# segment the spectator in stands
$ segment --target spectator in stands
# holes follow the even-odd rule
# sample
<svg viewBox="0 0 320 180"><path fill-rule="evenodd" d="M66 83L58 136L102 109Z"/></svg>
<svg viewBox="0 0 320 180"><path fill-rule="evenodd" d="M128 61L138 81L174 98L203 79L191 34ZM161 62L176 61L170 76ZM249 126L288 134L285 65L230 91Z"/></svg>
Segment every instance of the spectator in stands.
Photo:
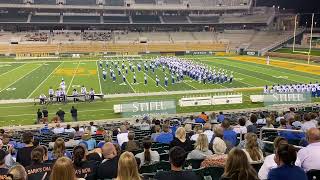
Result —
<svg viewBox="0 0 320 180"><path fill-rule="evenodd" d="M203 133L207 135L208 141L209 142L210 142L214 134L212 130L212 127L210 123L206 123L205 125L204 123L204 129L203 127L204 131Z"/></svg>
<svg viewBox="0 0 320 180"><path fill-rule="evenodd" d="M98 148L102 148L104 144L109 142L113 143L117 143L113 141L112 136L112 132L110 131L106 131L106 132L103 136L104 140L99 142L97 145Z"/></svg>
<svg viewBox="0 0 320 180"><path fill-rule="evenodd" d="M73 121L76 122L78 121L78 111L73 105L70 111L71 115Z"/></svg>
<svg viewBox="0 0 320 180"><path fill-rule="evenodd" d="M60 107L59 109L56 113L56 114L59 118L59 120L60 122L64 122L65 118L64 120L65 113Z"/></svg>
<svg viewBox="0 0 320 180"><path fill-rule="evenodd" d="M100 126L97 128L96 135L104 135L106 133L105 129L101 126Z"/></svg>
<svg viewBox="0 0 320 180"><path fill-rule="evenodd" d="M214 123L217 122L217 117L215 112L212 112L209 116L209 121L210 123Z"/></svg>
<svg viewBox="0 0 320 180"><path fill-rule="evenodd" d="M118 155L115 147L112 143L108 142L104 144L102 148L102 154L104 158L104 159L100 165L99 166L97 172L97 178L100 179L109 179L116 178L117 174L118 166Z"/></svg>
<svg viewBox="0 0 320 180"><path fill-rule="evenodd" d="M17 155L16 157L16 161L21 164L21 165L25 167L31 164L31 153L34 148L33 143L33 134L30 132L25 132L22 136L22 140L25 145L25 147L18 149Z"/></svg>
<svg viewBox="0 0 320 180"><path fill-rule="evenodd" d="M258 175L260 180L266 180L268 178L268 174L270 170L277 167L277 165L274 159L275 155L276 154L272 154L267 156L266 156L264 161L259 171ZM288 142L285 138L278 136L278 137L274 139L273 148L274 146L274 152L276 152L276 150L279 146L281 144L288 144Z"/></svg>
<svg viewBox="0 0 320 180"><path fill-rule="evenodd" d="M212 155L212 152L213 151L209 150L208 144L209 145L207 136L204 134L200 134L197 140L195 145L195 149L190 152L187 157L187 159L205 159L207 156Z"/></svg>
<svg viewBox="0 0 320 180"><path fill-rule="evenodd" d="M254 114L253 113L250 117L250 122L249 124L251 125L247 125L247 132L257 133L258 129L257 128L257 122L256 124L257 120L257 116Z"/></svg>
<svg viewBox="0 0 320 180"><path fill-rule="evenodd" d="M219 114L217 118L217 120L220 124L221 123L224 121L225 117L223 113L224 112L219 112Z"/></svg>
<svg viewBox="0 0 320 180"><path fill-rule="evenodd" d="M139 119L136 119L134 125L133 123L133 127L138 128L136 129L140 129L141 123Z"/></svg>
<svg viewBox="0 0 320 180"><path fill-rule="evenodd" d="M75 137L83 137L81 136L85 133L82 131L81 132L79 126L75 126L77 127L74 127L75 130L75 134L74 132Z"/></svg>
<svg viewBox="0 0 320 180"><path fill-rule="evenodd" d="M257 124L260 124L265 125L266 123L266 119L264 114L262 113L260 113L260 117L257 121Z"/></svg>
<svg viewBox="0 0 320 180"><path fill-rule="evenodd" d="M305 115L304 113L304 120L302 124L301 129L302 130L305 132L306 132L311 128L316 128L316 124L312 121L310 113L306 113Z"/></svg>
<svg viewBox="0 0 320 180"><path fill-rule="evenodd" d="M145 131L147 131L151 129L151 124L150 120L146 120L144 121L143 121L140 127L140 130Z"/></svg>
<svg viewBox="0 0 320 180"><path fill-rule="evenodd" d="M25 168L21 165L16 165L12 167L11 167L8 172L7 179L5 180L27 180L27 174Z"/></svg>
<svg viewBox="0 0 320 180"><path fill-rule="evenodd" d="M196 141L197 141L199 134L202 134L203 133L203 129L201 125L196 125L194 128L194 130L195 134L191 136L190 140L195 142Z"/></svg>
<svg viewBox="0 0 320 180"><path fill-rule="evenodd" d="M66 143L65 141L65 146L68 147L74 147L78 145L80 141L79 140L75 140L74 137L74 133L69 133L69 139Z"/></svg>
<svg viewBox="0 0 320 180"><path fill-rule="evenodd" d="M269 117L267 117L266 120L266 125L262 127L267 128L274 128L273 123L274 123L272 119Z"/></svg>
<svg viewBox="0 0 320 180"><path fill-rule="evenodd" d="M129 132L128 135L128 142L124 142L121 147L122 150L132 152L139 150L140 148L136 141L134 141L134 138L135 136L133 132Z"/></svg>
<svg viewBox="0 0 320 180"><path fill-rule="evenodd" d="M297 157L296 149L291 145L287 144L280 144L278 148L276 150L275 161L278 167L270 170L269 174L268 175L268 180L282 180L286 179L295 180L307 180L307 177L304 171L300 167L296 166L295 165L295 164Z"/></svg>
<svg viewBox="0 0 320 180"><path fill-rule="evenodd" d="M227 161L225 167L224 172L221 179L224 180L258 180L257 173L249 163L246 155L243 150L236 148L234 148L229 152Z"/></svg>
<svg viewBox="0 0 320 180"><path fill-rule="evenodd" d="M170 148L174 147L175 146L179 146L183 148L186 152L189 152L193 150L193 142L189 140L186 136L186 132L184 127L180 127L176 130L175 135L175 137L171 143L170 144Z"/></svg>
<svg viewBox="0 0 320 180"><path fill-rule="evenodd" d="M64 130L65 133L75 133L75 129L70 126L72 125L68 124L67 124L66 128Z"/></svg>
<svg viewBox="0 0 320 180"><path fill-rule="evenodd" d="M208 115L204 112L203 112L195 119L195 123L206 123L208 120Z"/></svg>
<svg viewBox="0 0 320 180"><path fill-rule="evenodd" d="M298 161L297 165L304 169L306 171L313 170L311 169L320 170L320 160L319 162L320 156L320 130L317 128L310 128L307 132L306 134L309 145L299 150L298 155L297 154Z"/></svg>
<svg viewBox="0 0 320 180"><path fill-rule="evenodd" d="M245 126L246 124L246 119L243 117L242 117L238 119L238 125L237 125L233 127L233 131L234 131L238 134L246 134L247 132L247 127Z"/></svg>
<svg viewBox="0 0 320 180"><path fill-rule="evenodd" d="M143 142L144 152L136 154L135 157L140 159L140 165L147 165L155 163L160 161L160 157L158 152L157 151L153 151L151 150L152 142L151 138L147 137L146 136L143 140Z"/></svg>
<svg viewBox="0 0 320 180"><path fill-rule="evenodd" d="M120 147L121 147L124 142L128 142L128 133L127 129L125 125L121 125L120 128L120 132L121 133L117 134L117 140Z"/></svg>
<svg viewBox="0 0 320 180"><path fill-rule="evenodd" d="M58 134L64 133L65 130L63 126L62 128L60 123L57 123L55 128L53 129L53 133Z"/></svg>
<svg viewBox="0 0 320 180"><path fill-rule="evenodd" d="M0 179L6 179L6 176L8 172L8 169L5 162L5 157L7 156L7 152L3 151L5 150L0 149Z"/></svg>
<svg viewBox="0 0 320 180"><path fill-rule="evenodd" d="M319 121L318 123L318 117L317 113L312 112L310 115L312 123L313 121L315 125L318 126Z"/></svg>
<svg viewBox="0 0 320 180"><path fill-rule="evenodd" d="M169 130L169 125L165 124L163 126L163 132L159 134L156 140L156 142L167 144L170 144L173 139L173 135L172 134Z"/></svg>
<svg viewBox="0 0 320 180"><path fill-rule="evenodd" d="M289 112L287 112L284 116L284 117L287 121L291 118L294 118L295 114L295 108L291 107L289 108Z"/></svg>
<svg viewBox="0 0 320 180"><path fill-rule="evenodd" d="M118 164L118 169L117 178L114 180L142 180L142 179L139 174L137 162L134 156L131 152L125 152L120 156Z"/></svg>
<svg viewBox="0 0 320 180"><path fill-rule="evenodd" d="M237 135L235 131L234 132L230 126L229 120L227 119L226 119L222 122L221 126L224 130L223 136L225 141L227 142L225 143L230 143L230 145L235 146L237 145Z"/></svg>
<svg viewBox="0 0 320 180"><path fill-rule="evenodd" d="M191 139L191 138L194 134L194 131L192 129L192 124L185 124L184 129L185 127L186 134L186 138Z"/></svg>
<svg viewBox="0 0 320 180"><path fill-rule="evenodd" d="M95 123L91 121L89 124L90 126L88 127L91 127L91 131L90 134L96 134L97 128L94 124Z"/></svg>
<svg viewBox="0 0 320 180"><path fill-rule="evenodd" d="M155 125L155 133L153 133L151 134L151 138L153 142L156 142L157 137L161 134L161 129L160 125Z"/></svg>
<svg viewBox="0 0 320 180"><path fill-rule="evenodd" d="M280 126L277 128L282 129L292 129L292 127L288 122L287 120L283 118L283 119L280 120Z"/></svg>
<svg viewBox="0 0 320 180"><path fill-rule="evenodd" d="M67 151L66 150L65 143L63 139L61 138L57 138L57 139L54 144L53 150L50 154L49 152L49 160L55 160L61 157L65 156L71 159L71 153Z"/></svg>
<svg viewBox="0 0 320 180"><path fill-rule="evenodd" d="M86 160L86 150L84 147L80 146L76 146L73 150L73 162L77 178L84 178L87 180L94 180L96 179L96 175L97 163L93 161L90 161Z"/></svg>
<svg viewBox="0 0 320 180"><path fill-rule="evenodd" d="M57 159L52 169L51 175L50 176L50 180L84 180L83 178L79 179L76 177L76 173L72 162L69 158L65 157L60 157L62 158Z"/></svg>
<svg viewBox="0 0 320 180"><path fill-rule="evenodd" d="M280 114L279 112L277 119L276 117L276 122L280 122L281 119L284 119L284 113L282 111Z"/></svg>
<svg viewBox="0 0 320 180"><path fill-rule="evenodd" d="M203 162L201 163L201 167L224 167L228 156L225 154L227 149L227 147L224 141L219 137L215 137L213 141L212 150L213 148L214 153L213 155L207 156Z"/></svg>
<svg viewBox="0 0 320 180"><path fill-rule="evenodd" d="M44 127L40 129L40 133L43 134L50 134L53 132L49 129L48 124L49 123L45 123Z"/></svg>
<svg viewBox="0 0 320 180"><path fill-rule="evenodd" d="M246 144L244 149L243 150L247 156L248 158L249 163L262 163L264 159L263 153L261 148L260 150L257 140L257 135L252 133L247 133L245 137L246 140Z"/></svg>
<svg viewBox="0 0 320 180"><path fill-rule="evenodd" d="M37 146L39 147L34 148L31 153L31 158L32 162L30 166L28 166L25 168L28 175L28 180L40 180L38 179L44 180L49 178L51 171L52 164L50 163L44 163L45 157L46 159L45 153L45 149L41 146ZM42 170L39 170L40 169Z"/></svg>
<svg viewBox="0 0 320 180"><path fill-rule="evenodd" d="M93 150L96 146L96 140L92 138L91 134L90 133L87 133L83 134L83 135L80 142L83 142L87 144L87 148L89 151Z"/></svg>
<svg viewBox="0 0 320 180"><path fill-rule="evenodd" d="M186 158L186 153L183 148L179 147L172 147L169 152L169 156L171 167L171 171L160 171L155 174L154 179L159 180L175 180L179 179L184 180L198 180L200 179L194 172L190 171L183 171L183 166L185 162Z"/></svg>

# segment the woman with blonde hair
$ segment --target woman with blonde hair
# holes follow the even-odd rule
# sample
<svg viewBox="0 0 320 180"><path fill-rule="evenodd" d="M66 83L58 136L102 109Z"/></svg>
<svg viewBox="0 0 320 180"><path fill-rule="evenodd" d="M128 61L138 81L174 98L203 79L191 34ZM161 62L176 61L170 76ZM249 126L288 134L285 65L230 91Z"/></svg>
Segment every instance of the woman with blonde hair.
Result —
<svg viewBox="0 0 320 180"><path fill-rule="evenodd" d="M175 137L171 143L170 144L170 148L175 147L173 146L178 146L182 148L187 152L189 152L193 150L193 146L191 141L186 137L186 131L184 127L180 127L176 130L175 135Z"/></svg>
<svg viewBox="0 0 320 180"><path fill-rule="evenodd" d="M223 176L222 174L221 180L258 180L257 173L249 163L245 153L241 149L235 148L233 148L229 153L227 161L225 166Z"/></svg>
<svg viewBox="0 0 320 180"><path fill-rule="evenodd" d="M131 152L125 152L120 156L118 164L118 171L116 180L140 180L142 179L139 174L136 160L134 156Z"/></svg>
<svg viewBox="0 0 320 180"><path fill-rule="evenodd" d="M27 174L25 168L21 165L16 165L12 167L11 167L8 172L6 180L27 180Z"/></svg>
<svg viewBox="0 0 320 180"><path fill-rule="evenodd" d="M259 147L257 140L258 139L256 134L251 133L247 133L245 137L246 141L246 144L244 149L243 150L247 156L249 163L259 163L263 162L264 158L262 150Z"/></svg>
<svg viewBox="0 0 320 180"><path fill-rule="evenodd" d="M69 158L71 158L71 154L70 153L65 151L65 149L66 149L64 140L61 138L57 138L54 144L53 150L51 154L49 154L49 160L55 160L61 157L65 156Z"/></svg>
<svg viewBox="0 0 320 180"><path fill-rule="evenodd" d="M75 169L74 169L72 161L68 158L66 157L62 157L58 159L57 159L53 167L52 168L51 174L50 176L50 180L85 180L81 178L77 178L75 174Z"/></svg>
<svg viewBox="0 0 320 180"><path fill-rule="evenodd" d="M190 152L187 157L187 159L205 159L207 156L212 155L212 151L210 150L209 149L209 145L207 135L203 134L199 134L198 138L196 142L195 149Z"/></svg>

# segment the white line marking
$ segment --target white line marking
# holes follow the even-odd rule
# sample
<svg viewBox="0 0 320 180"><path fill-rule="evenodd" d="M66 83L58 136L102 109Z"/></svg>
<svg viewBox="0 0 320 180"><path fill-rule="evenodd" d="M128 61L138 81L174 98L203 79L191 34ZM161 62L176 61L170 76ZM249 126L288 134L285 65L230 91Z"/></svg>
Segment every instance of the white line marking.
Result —
<svg viewBox="0 0 320 180"><path fill-rule="evenodd" d="M97 73L98 78L100 87L100 94L104 94L102 93L102 89L100 77L99 66L98 68L99 64L98 66L98 61L96 61Z"/></svg>
<svg viewBox="0 0 320 180"><path fill-rule="evenodd" d="M13 71L26 65L28 64L24 64L22 65L21 65L13 69L11 69L11 70L6 72L2 74L0 74L0 77Z"/></svg>
<svg viewBox="0 0 320 180"><path fill-rule="evenodd" d="M150 79L156 83L156 81L146 73L145 73ZM167 88L166 90L161 84L160 87L166 91L167 92L168 92Z"/></svg>
<svg viewBox="0 0 320 180"><path fill-rule="evenodd" d="M61 62L47 77L47 78L42 81L34 90L27 98L28 100L36 91L36 89L37 91L39 87L40 88L44 82L45 83L51 76L64 62Z"/></svg>
<svg viewBox="0 0 320 180"><path fill-rule="evenodd" d="M20 80L28 75L42 66L43 65L41 65L37 67L31 71L27 73L23 76L19 78L12 83L7 86L1 90L0 89L0 93L8 88Z"/></svg>
<svg viewBox="0 0 320 180"><path fill-rule="evenodd" d="M71 87L73 81L78 70L80 63L80 62L79 60L77 67L73 73L73 76L71 80L66 93L68 94L69 91Z"/></svg>

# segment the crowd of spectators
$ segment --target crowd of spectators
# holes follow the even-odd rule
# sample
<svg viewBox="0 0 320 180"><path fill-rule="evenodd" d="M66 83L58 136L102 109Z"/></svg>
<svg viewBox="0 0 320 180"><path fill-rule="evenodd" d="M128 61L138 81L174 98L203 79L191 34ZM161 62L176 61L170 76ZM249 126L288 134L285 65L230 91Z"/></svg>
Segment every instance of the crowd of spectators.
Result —
<svg viewBox="0 0 320 180"><path fill-rule="evenodd" d="M283 179L298 180L305 180L311 171L320 170L320 131L318 127L319 119L319 112L296 112L293 108L289 111L281 114L273 112L264 112L239 114L235 116L221 113L217 116L211 114L207 116L204 112L195 118L191 117L183 121L171 120L136 120L134 124L125 123L110 127L96 126L92 121L86 126L74 126L57 123L53 126L46 124L37 132L27 131L22 133L21 141L14 137L14 132L0 130L1 139L0 162L0 179L37 180L35 179L66 180L84 179L89 180L99 179L136 180L145 179L144 168L164 161L170 164L170 168L163 171L154 171L152 178L162 180L173 180L177 179L194 180L202 178L195 169L203 169L213 167L222 168L221 179L242 180L268 179L273 180ZM266 150L268 145L259 137L260 128L274 129L273 147L271 152ZM46 143L36 137L51 137L51 142ZM296 138L297 142L298 148L292 144L292 138ZM204 123L195 123L200 117ZM190 165L189 162L198 162Z"/></svg>

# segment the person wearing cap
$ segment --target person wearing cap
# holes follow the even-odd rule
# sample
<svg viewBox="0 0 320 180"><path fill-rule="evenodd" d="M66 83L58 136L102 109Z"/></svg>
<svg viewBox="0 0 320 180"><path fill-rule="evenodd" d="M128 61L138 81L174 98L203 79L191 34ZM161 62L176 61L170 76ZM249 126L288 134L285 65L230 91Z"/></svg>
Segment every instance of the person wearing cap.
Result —
<svg viewBox="0 0 320 180"><path fill-rule="evenodd" d="M85 142L87 144L87 148L89 151L93 150L96 146L96 140L92 138L91 134L90 133L86 133L82 135L82 142Z"/></svg>

